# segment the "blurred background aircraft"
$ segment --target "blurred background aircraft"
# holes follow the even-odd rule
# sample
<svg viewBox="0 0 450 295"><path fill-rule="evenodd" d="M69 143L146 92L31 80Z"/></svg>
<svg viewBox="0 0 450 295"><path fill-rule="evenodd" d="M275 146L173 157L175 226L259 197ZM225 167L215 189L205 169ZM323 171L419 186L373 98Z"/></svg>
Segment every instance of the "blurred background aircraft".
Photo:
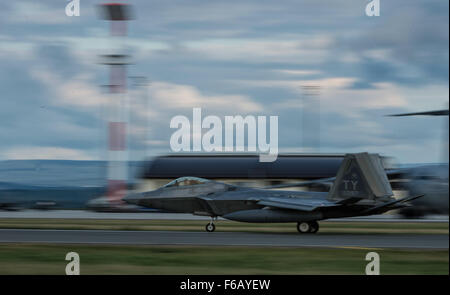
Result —
<svg viewBox="0 0 450 295"><path fill-rule="evenodd" d="M448 119L449 113L448 109L439 110L397 114L389 115L395 117L420 116L445 116L443 131L442 142L442 154L441 163L432 165L420 165L403 170L404 178L408 180L405 185L405 189L412 195L421 194L425 194L427 198L418 199L412 202L414 207L399 210L401 214L407 217L418 217L433 213L438 214L449 214L449 166L448 162L449 144L449 124Z"/></svg>

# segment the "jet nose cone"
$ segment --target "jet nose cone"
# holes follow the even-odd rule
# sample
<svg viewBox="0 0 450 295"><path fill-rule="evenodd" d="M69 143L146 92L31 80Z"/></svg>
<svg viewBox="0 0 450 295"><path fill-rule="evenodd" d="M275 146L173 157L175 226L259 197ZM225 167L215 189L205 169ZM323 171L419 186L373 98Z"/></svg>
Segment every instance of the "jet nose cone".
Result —
<svg viewBox="0 0 450 295"><path fill-rule="evenodd" d="M140 193L131 193L127 195L122 199L122 200L130 204L139 205L139 201L141 200L142 196L142 194Z"/></svg>

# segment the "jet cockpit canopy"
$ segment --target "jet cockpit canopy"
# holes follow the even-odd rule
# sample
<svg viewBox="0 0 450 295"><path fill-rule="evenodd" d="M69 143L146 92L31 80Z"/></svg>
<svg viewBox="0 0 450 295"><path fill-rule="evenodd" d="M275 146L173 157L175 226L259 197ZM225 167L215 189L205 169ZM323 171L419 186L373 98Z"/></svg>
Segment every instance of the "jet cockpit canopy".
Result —
<svg viewBox="0 0 450 295"><path fill-rule="evenodd" d="M193 177L188 177L181 177L174 180L170 182L163 186L164 187L169 187L184 186L188 186L202 184L209 182L211 182L209 180L201 178Z"/></svg>

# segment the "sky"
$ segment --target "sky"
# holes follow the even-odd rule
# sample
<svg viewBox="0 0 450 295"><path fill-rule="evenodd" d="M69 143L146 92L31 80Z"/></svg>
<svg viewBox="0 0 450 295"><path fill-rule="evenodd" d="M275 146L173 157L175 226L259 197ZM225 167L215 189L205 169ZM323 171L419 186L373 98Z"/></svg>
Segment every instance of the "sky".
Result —
<svg viewBox="0 0 450 295"><path fill-rule="evenodd" d="M448 119L440 117L386 117L387 114L448 108L449 92L449 2L440 0L380 0L380 16L368 17L364 12L369 0L291 0L270 1L258 0L221 1L187 0L139 0L126 2L133 5L133 20L128 23L128 37L119 44L109 37L109 22L99 19L98 6L102 1L80 0L80 16L67 16L64 9L68 1L60 0L36 1L1 1L0 10L0 159L57 159L90 160L106 159L107 140L106 131L111 97L102 85L108 84L108 67L101 64L101 54L112 53L112 48L130 55L131 63L127 68L128 152L130 159L137 160L170 152L170 138L175 130L170 128L170 121L176 114L192 118L192 108L201 106L203 115L230 116L278 116L279 152L340 153L368 151L394 157L399 163L426 163L443 161L443 143L448 141ZM318 94L310 97L304 87L319 86ZM148 84L137 83L135 76L146 77Z"/></svg>

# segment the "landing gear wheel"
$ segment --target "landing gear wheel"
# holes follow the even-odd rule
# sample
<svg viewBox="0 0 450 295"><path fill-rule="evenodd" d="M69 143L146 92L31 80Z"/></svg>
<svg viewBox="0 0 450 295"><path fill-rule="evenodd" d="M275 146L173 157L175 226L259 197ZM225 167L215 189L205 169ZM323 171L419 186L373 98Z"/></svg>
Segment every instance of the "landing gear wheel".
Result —
<svg viewBox="0 0 450 295"><path fill-rule="evenodd" d="M310 225L310 233L316 233L319 229L319 225L317 221L313 221L309 223Z"/></svg>
<svg viewBox="0 0 450 295"><path fill-rule="evenodd" d="M299 222L297 225L297 229L299 233L306 233L310 232L311 227L309 223L307 222Z"/></svg>
<svg viewBox="0 0 450 295"><path fill-rule="evenodd" d="M212 223L208 223L205 228L206 228L206 231L209 232L214 232L215 228L215 225Z"/></svg>

